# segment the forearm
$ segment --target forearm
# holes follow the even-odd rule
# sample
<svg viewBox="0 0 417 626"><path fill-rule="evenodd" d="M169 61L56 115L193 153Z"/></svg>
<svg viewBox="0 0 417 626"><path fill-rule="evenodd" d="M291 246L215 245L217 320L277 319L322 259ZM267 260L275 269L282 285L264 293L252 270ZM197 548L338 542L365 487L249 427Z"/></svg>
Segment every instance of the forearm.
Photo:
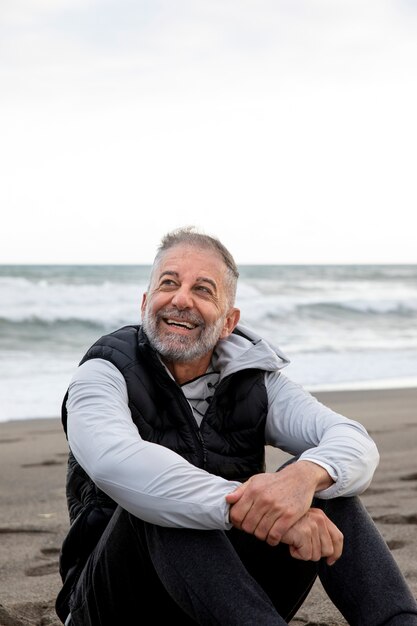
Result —
<svg viewBox="0 0 417 626"><path fill-rule="evenodd" d="M70 386L68 402L68 442L77 460L94 482L116 502L141 519L160 525L205 529L229 529L229 507L224 497L239 484L208 473L192 465L176 453L162 446L142 440L131 418L125 395L124 380L111 364L95 359L96 363L88 362L79 368L74 381Z"/></svg>
<svg viewBox="0 0 417 626"><path fill-rule="evenodd" d="M313 493L320 492L329 488L334 482L327 470L325 470L322 466L310 461L298 460L296 464L297 468L302 468L302 474L300 474L300 479L309 482Z"/></svg>
<svg viewBox="0 0 417 626"><path fill-rule="evenodd" d="M324 468L334 480L333 484L317 493L318 497L327 498L359 494L370 484L379 460L379 454L375 444L361 424L336 413L316 400L313 396L281 374L279 377L267 376L266 381L270 406L267 420L266 433L267 442L295 455L300 455L300 460L310 461Z"/></svg>
<svg viewBox="0 0 417 626"><path fill-rule="evenodd" d="M259 538L266 541L271 545L277 545L290 528L305 516L311 508L313 499L317 490L327 487L332 480L325 470L316 464L306 461L299 461L287 465L278 472L258 474L250 478L233 492L227 496L227 500L231 505L230 518L234 526Z"/></svg>

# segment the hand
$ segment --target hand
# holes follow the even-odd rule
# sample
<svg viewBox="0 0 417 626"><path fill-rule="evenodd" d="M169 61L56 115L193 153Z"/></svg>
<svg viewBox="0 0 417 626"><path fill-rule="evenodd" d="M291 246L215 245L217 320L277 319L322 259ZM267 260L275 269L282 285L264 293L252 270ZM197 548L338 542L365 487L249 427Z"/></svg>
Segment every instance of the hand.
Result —
<svg viewBox="0 0 417 626"><path fill-rule="evenodd" d="M281 539L282 543L288 544L291 555L296 559L317 561L326 556L326 561L328 565L333 565L336 561L341 556L343 547L343 535L340 531L320 509L310 508L308 512L286 532Z"/></svg>
<svg viewBox="0 0 417 626"><path fill-rule="evenodd" d="M310 508L315 491L330 485L332 481L327 472L317 464L307 461L297 461L278 472L257 474L241 485L237 489L226 496L226 500L230 505L229 519L234 526L248 533L252 534L271 545L277 545L285 534Z"/></svg>

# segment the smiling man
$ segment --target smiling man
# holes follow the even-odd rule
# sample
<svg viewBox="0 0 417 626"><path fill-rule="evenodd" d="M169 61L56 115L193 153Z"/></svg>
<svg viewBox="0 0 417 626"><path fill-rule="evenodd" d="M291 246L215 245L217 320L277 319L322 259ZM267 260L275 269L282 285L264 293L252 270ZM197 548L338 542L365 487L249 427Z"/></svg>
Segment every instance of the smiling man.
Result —
<svg viewBox="0 0 417 626"><path fill-rule="evenodd" d="M251 330L239 325L239 311L235 306L238 270L232 256L219 240L189 228L168 233L161 242L142 303L142 325L129 325L99 339L85 354L71 382L62 406L62 418L70 449L67 482L67 495L71 526L62 548L60 567L63 585L55 605L62 623L93 626L144 623L170 623L214 625L286 625L304 601L317 576L349 624L372 626L417 626L417 604L379 532L357 497L371 482L379 457L375 444L361 424L333 412L283 375L287 357ZM292 462L274 473L265 472L265 445L276 446L294 455Z"/></svg>
<svg viewBox="0 0 417 626"><path fill-rule="evenodd" d="M164 360L171 373L180 384L205 373L210 362L213 350L218 341L230 335L239 320L239 311L233 305L235 290L233 278L227 276L228 272L235 276L232 269L227 267L219 254L211 254L192 246L181 246L177 245L156 258L148 294L143 295L142 312L142 320L143 328L150 342Z"/></svg>

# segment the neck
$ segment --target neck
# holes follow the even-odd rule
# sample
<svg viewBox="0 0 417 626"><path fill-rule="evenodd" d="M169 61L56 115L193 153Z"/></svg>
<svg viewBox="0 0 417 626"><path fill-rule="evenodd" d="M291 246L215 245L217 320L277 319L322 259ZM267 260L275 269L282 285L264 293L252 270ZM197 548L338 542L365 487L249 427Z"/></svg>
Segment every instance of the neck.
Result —
<svg viewBox="0 0 417 626"><path fill-rule="evenodd" d="M212 352L210 352L200 359L190 362L167 361L166 359L162 358L164 363L174 378L177 383L181 385L206 373L211 360Z"/></svg>

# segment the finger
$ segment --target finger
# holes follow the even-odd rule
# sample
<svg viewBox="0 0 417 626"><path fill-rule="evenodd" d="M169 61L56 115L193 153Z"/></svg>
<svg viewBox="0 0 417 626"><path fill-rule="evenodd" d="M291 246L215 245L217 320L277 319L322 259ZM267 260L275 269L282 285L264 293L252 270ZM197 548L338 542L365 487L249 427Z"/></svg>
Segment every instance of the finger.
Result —
<svg viewBox="0 0 417 626"><path fill-rule="evenodd" d="M310 530L303 529L303 531L299 533L295 533L293 540L295 542L290 545L290 552L293 557L302 560L307 561L314 560L318 560L317 558L313 558L314 554L314 544Z"/></svg>
<svg viewBox="0 0 417 626"><path fill-rule="evenodd" d="M232 524L236 527L249 532L243 525L247 517L253 506L253 502L247 498L242 498L235 504L230 507L229 515L229 519Z"/></svg>
<svg viewBox="0 0 417 626"><path fill-rule="evenodd" d="M328 527L327 523L320 524L319 532L319 536L321 557L333 557L335 549L333 539Z"/></svg>
<svg viewBox="0 0 417 626"><path fill-rule="evenodd" d="M243 483L242 485L238 486L235 490L226 495L226 502L230 504L233 504L239 500L243 494L245 490L245 487Z"/></svg>
<svg viewBox="0 0 417 626"><path fill-rule="evenodd" d="M278 545L281 539L282 534L279 531L279 517L276 512L268 512L262 516L260 520L255 528L254 533L257 538L263 541L267 541L271 545Z"/></svg>
<svg viewBox="0 0 417 626"><path fill-rule="evenodd" d="M309 511L309 515L317 525L320 541L321 557L327 557L326 561L329 564L333 564L341 555L343 547L343 535L337 527L326 515L322 510L313 508Z"/></svg>
<svg viewBox="0 0 417 626"><path fill-rule="evenodd" d="M308 552L305 545L303 545L298 548L292 545L290 547L289 545L289 550L292 557L299 560L307 561L312 560L307 556Z"/></svg>
<svg viewBox="0 0 417 626"><path fill-rule="evenodd" d="M329 529L329 533L331 537L333 548L333 554L329 555L326 561L328 565L332 565L341 557L343 550L344 538L341 532L334 524L330 522Z"/></svg>
<svg viewBox="0 0 417 626"><path fill-rule="evenodd" d="M292 544L295 536L298 536L296 529L297 527L294 523L294 517L286 512L275 512L275 519L269 530L266 541L270 545L278 545L286 534L290 532L291 540L285 541L285 543Z"/></svg>
<svg viewBox="0 0 417 626"><path fill-rule="evenodd" d="M317 525L313 525L311 529L311 560L317 562L321 559L323 555L322 550L323 549L322 542L322 535L321 528Z"/></svg>
<svg viewBox="0 0 417 626"><path fill-rule="evenodd" d="M248 533L256 535L256 532L259 526L259 536L267 537L266 536L268 533L269 528L273 522L273 518L268 524L268 511L259 507L258 503L252 502L251 507L247 511L245 516L241 523L241 529ZM263 520L263 524L261 523Z"/></svg>

